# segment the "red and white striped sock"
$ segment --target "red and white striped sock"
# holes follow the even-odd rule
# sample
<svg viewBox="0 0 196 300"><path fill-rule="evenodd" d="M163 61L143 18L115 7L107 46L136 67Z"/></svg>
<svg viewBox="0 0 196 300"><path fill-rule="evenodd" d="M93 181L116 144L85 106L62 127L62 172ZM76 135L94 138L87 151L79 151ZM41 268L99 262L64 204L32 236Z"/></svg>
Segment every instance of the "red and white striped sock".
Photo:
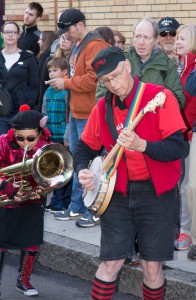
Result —
<svg viewBox="0 0 196 300"><path fill-rule="evenodd" d="M116 285L116 281L110 282L106 282L99 279L95 277L94 282L93 280L92 291L92 300L108 300L112 299L113 295L115 291Z"/></svg>
<svg viewBox="0 0 196 300"><path fill-rule="evenodd" d="M162 300L164 299L165 289L165 282L161 287L154 289L150 288L146 285L145 284L144 282L143 285L143 299L146 300Z"/></svg>

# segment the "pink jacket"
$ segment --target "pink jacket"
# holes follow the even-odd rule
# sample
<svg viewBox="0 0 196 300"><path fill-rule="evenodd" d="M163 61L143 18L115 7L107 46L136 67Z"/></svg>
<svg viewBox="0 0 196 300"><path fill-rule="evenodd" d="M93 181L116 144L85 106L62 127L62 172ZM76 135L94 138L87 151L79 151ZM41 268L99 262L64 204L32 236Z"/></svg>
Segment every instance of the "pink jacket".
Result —
<svg viewBox="0 0 196 300"><path fill-rule="evenodd" d="M14 138L14 132L12 128L11 130L9 130L7 134L4 134L0 136L0 169L9 166L22 162L24 151L22 148L18 147L17 146L13 148L12 146L13 142L15 145ZM31 159L38 149L42 148L43 145L50 144L50 142L46 136L41 135L40 139L33 149L31 149L28 153L28 159ZM4 195L6 193L8 196L14 192L12 185L10 185L4 190L0 190L0 195ZM28 175L28 181L31 185L32 186L36 188L37 184L31 174L29 177ZM7 180L5 174L0 174L1 179ZM24 205L29 201L27 201L22 204L19 205Z"/></svg>

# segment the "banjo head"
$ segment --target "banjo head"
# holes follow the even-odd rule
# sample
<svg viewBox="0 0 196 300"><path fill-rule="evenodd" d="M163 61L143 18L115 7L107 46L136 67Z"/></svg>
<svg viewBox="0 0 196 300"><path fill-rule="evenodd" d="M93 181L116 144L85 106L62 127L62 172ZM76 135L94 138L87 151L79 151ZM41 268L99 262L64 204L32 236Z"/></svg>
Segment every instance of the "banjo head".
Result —
<svg viewBox="0 0 196 300"><path fill-rule="evenodd" d="M83 199L84 203L84 204L87 208L87 209L91 208L92 204L93 204L97 194L99 190L102 174L102 164L103 158L101 157L96 157L92 162L89 168L90 171L96 175L94 178L94 184L95 186L93 190L87 192Z"/></svg>

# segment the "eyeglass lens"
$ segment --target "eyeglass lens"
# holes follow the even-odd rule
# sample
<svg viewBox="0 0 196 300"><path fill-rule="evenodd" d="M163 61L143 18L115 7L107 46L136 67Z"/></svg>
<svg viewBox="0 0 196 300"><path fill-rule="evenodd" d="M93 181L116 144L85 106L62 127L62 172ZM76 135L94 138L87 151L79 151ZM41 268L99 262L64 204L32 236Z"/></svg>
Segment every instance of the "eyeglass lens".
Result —
<svg viewBox="0 0 196 300"><path fill-rule="evenodd" d="M175 37L176 36L176 32L168 31L170 32L164 31L160 33L161 38L162 37L165 37L169 34L171 37Z"/></svg>
<svg viewBox="0 0 196 300"><path fill-rule="evenodd" d="M65 41L69 41L71 40L63 35L59 36Z"/></svg>
<svg viewBox="0 0 196 300"><path fill-rule="evenodd" d="M37 137L38 136L31 136L23 137L25 136L16 135L15 137L17 141L23 142L23 141L27 140L29 142L34 142Z"/></svg>

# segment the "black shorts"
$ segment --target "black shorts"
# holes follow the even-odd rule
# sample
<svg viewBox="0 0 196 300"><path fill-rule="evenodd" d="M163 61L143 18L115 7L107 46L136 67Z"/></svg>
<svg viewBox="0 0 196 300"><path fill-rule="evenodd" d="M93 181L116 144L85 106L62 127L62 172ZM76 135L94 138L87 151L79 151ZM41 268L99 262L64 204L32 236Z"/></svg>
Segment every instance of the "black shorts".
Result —
<svg viewBox="0 0 196 300"><path fill-rule="evenodd" d="M109 206L106 211L101 217L101 244L100 259L103 261L107 261L130 258L132 254L135 234L137 234L140 258L149 261L159 261L172 260L174 251L174 232L176 221L177 209L176 192L176 188L157 197L155 191L152 181L136 181L134 182L129 182L128 194L125 198L121 193L114 192Z"/></svg>

